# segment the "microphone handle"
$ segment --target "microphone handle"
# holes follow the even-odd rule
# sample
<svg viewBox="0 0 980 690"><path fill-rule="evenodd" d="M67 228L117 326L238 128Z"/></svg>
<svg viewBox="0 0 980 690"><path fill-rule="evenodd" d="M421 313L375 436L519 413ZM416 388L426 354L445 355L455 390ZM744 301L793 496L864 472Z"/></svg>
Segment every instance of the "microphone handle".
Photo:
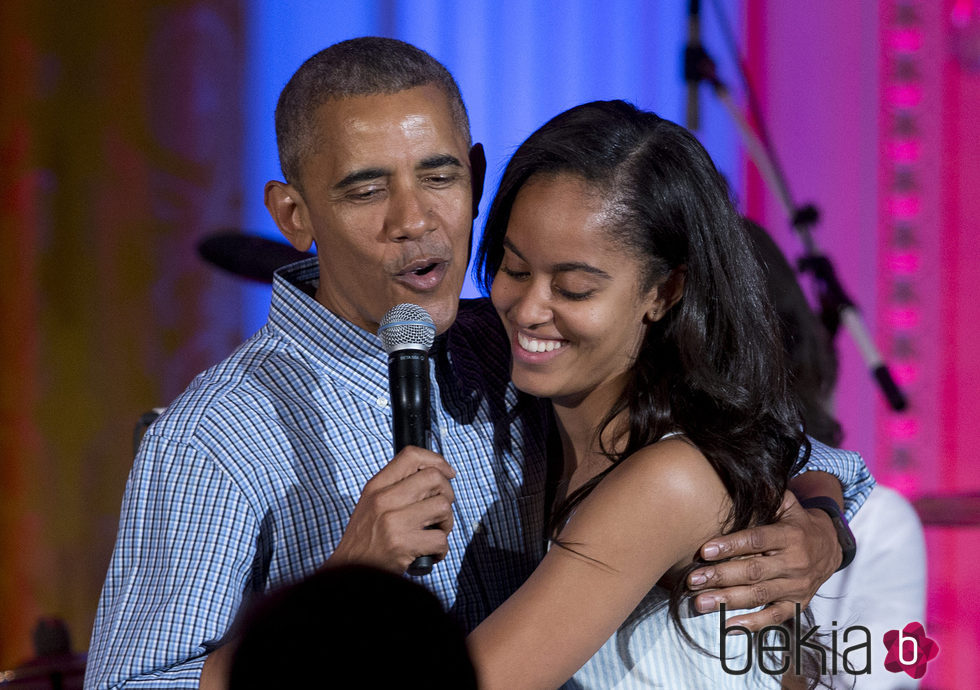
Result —
<svg viewBox="0 0 980 690"><path fill-rule="evenodd" d="M394 448L396 454L409 444L426 449L429 426L429 372L427 351L413 349L404 349L393 352L389 357L389 390L392 407Z"/></svg>
<svg viewBox="0 0 980 690"><path fill-rule="evenodd" d="M428 448L428 434L430 422L429 411L430 404L428 356L426 350L414 349L402 349L391 353L388 358L389 372L389 390L392 407L394 450L396 454L409 445ZM434 563L434 556L426 555L415 559L406 571L412 576L429 575Z"/></svg>

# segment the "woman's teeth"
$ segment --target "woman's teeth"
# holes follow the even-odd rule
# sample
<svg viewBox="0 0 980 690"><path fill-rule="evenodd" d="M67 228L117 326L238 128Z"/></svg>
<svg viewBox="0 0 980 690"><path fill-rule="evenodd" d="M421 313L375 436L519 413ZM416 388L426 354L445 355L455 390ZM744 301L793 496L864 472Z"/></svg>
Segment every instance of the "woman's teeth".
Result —
<svg viewBox="0 0 980 690"><path fill-rule="evenodd" d="M541 352L549 352L561 348L564 341L550 340L541 340L530 338L518 332L517 337L519 345L524 349L532 353Z"/></svg>

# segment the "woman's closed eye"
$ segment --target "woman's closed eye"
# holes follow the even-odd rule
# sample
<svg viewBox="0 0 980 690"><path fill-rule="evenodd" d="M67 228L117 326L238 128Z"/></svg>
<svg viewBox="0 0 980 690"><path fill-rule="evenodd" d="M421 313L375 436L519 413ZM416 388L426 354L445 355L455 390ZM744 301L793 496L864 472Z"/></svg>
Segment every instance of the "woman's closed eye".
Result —
<svg viewBox="0 0 980 690"><path fill-rule="evenodd" d="M556 286L554 289L556 293L565 298L574 301L581 301L589 298L595 293L595 289L591 289L583 291L574 291Z"/></svg>
<svg viewBox="0 0 980 690"><path fill-rule="evenodd" d="M593 288L585 289L574 289L556 284L551 287L555 294L565 299L573 301L581 301L589 298L597 291ZM516 281L524 281L530 279L530 272L509 267L501 264L500 271L509 278Z"/></svg>
<svg viewBox="0 0 980 690"><path fill-rule="evenodd" d="M509 277L515 280L526 280L531 274L527 271L523 271L511 268L505 265L501 265L499 270Z"/></svg>

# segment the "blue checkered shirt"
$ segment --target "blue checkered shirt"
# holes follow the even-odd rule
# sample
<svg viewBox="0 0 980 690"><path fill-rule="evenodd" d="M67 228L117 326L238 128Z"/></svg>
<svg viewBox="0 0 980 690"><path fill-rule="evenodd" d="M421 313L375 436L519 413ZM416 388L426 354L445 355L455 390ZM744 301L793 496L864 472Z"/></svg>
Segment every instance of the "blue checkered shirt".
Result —
<svg viewBox="0 0 980 690"><path fill-rule="evenodd" d="M321 567L337 545L365 483L393 456L386 356L377 337L331 314L312 298L319 272L314 258L280 270L275 279L268 323L224 361L200 375L146 432L126 487L117 541L96 617L84 687L197 687L205 655L220 644L244 599L301 578ZM433 447L455 467L455 526L449 537L449 554L422 580L468 630L474 627L520 585L543 554L546 407L517 393L508 380L509 345L487 300L463 300L455 324L432 345L431 358ZM841 477L853 512L873 482L857 455L818 448L809 469L824 469Z"/></svg>

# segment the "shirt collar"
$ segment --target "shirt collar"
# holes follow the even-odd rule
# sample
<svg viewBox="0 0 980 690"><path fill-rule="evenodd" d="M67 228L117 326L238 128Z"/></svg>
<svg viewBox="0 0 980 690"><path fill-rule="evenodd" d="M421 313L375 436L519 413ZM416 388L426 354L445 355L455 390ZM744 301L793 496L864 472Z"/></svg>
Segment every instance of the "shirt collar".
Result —
<svg viewBox="0 0 980 690"><path fill-rule="evenodd" d="M274 274L269 323L313 360L327 369L338 383L356 395L372 402L388 397L387 382L387 357L380 339L375 335L334 314L314 298L319 281L318 258L312 257L278 269Z"/></svg>
<svg viewBox="0 0 980 690"><path fill-rule="evenodd" d="M274 274L269 323L313 359L335 374L339 373L338 381L354 394L371 402L389 398L387 356L379 337L334 314L316 300L315 295L319 282L319 265L316 256L279 268ZM480 387L479 381L473 380L473 371L478 370L477 365L459 366L469 356L474 357L455 324L447 333L437 336L429 354L434 361L447 361L450 365L450 372L436 367L438 383L444 385L449 380L451 389L457 389L469 399Z"/></svg>

